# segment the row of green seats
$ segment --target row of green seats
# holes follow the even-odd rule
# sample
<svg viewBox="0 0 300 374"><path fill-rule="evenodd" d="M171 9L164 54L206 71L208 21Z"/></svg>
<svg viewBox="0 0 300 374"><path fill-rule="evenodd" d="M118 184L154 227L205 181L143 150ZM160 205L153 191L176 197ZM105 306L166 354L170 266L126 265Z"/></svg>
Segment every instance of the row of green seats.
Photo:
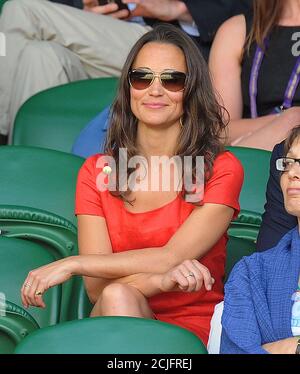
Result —
<svg viewBox="0 0 300 374"><path fill-rule="evenodd" d="M69 154L52 150L30 147L5 146L0 148L0 170L1 176L0 195L0 293L9 301L21 308L20 289L28 271L49 262L78 253L76 219L74 215L74 203L77 174L84 160L79 157ZM91 305L85 292L81 277L75 277L63 285L52 289L46 294L47 305L46 309L31 308L29 313L35 320L39 328L78 318L87 317L91 309ZM5 353L8 348L0 344L0 352ZM19 335L10 331L9 336L15 337L15 342ZM0 323L0 330L9 331L3 326L1 318Z"/></svg>
<svg viewBox="0 0 300 374"><path fill-rule="evenodd" d="M77 173L84 160L74 155L52 150L34 147L9 146L0 148L0 162L3 178L0 185L0 228L1 232L0 241L0 292L6 295L8 301L21 308L20 289L28 271L43 264L77 253L77 234L76 221L73 214L75 189ZM87 317L91 309L91 305L86 295L81 278L75 278L63 285L53 288L46 295L47 309L30 308L29 312L40 328L70 320ZM226 277L235 263L242 255L249 254L253 249L253 244L247 240L230 237L226 267ZM24 332L29 321L25 320ZM21 334L11 333L10 336L18 336ZM0 319L0 330L3 325Z"/></svg>

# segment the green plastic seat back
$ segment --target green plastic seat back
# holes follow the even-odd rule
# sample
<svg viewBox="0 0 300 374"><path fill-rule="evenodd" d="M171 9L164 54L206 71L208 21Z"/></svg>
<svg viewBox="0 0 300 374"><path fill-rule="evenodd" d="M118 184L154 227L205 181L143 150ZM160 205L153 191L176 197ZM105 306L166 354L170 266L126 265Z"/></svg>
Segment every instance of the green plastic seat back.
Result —
<svg viewBox="0 0 300 374"><path fill-rule="evenodd" d="M240 196L240 202L241 210L251 211L262 214L264 212L265 196L266 188L269 175L269 167L271 152L263 150L243 147L227 147L242 163L244 170L244 181Z"/></svg>
<svg viewBox="0 0 300 374"><path fill-rule="evenodd" d="M45 251L51 255L51 258L57 260L78 253L77 244L77 230L75 226L68 221L54 214L34 208L4 205L0 205L0 228L2 237L24 239L42 246ZM68 320L69 305L73 305L73 300L70 304L70 297L74 292L72 294L73 284L72 279L62 285L63 295L61 306L60 321L64 321ZM77 318L77 314L73 314L73 319Z"/></svg>
<svg viewBox="0 0 300 374"><path fill-rule="evenodd" d="M72 146L77 136L89 121L107 106L111 104L114 98L118 81L117 78L99 78L79 81L70 83L45 90L33 96L25 102L18 112L14 126L12 145L22 145L46 148L67 152L71 152Z"/></svg>
<svg viewBox="0 0 300 374"><path fill-rule="evenodd" d="M65 312L67 316L67 320L81 319L89 317L91 311L93 307L87 295L82 277L80 276L73 276L72 279L72 292L69 297L70 301L66 306L66 310Z"/></svg>
<svg viewBox="0 0 300 374"><path fill-rule="evenodd" d="M42 245L47 252L57 259L77 253L77 238L76 219L74 215L74 202L77 174L84 160L77 156L57 151L32 147L9 146L0 148L0 172L3 177L0 184L0 228L5 236L27 239ZM63 284L63 301L61 305L62 310L60 316L61 321L67 320L67 313L69 306L73 283L70 281Z"/></svg>
<svg viewBox="0 0 300 374"><path fill-rule="evenodd" d="M0 228L2 236L25 239L35 242L41 245L51 253L55 259L59 259L78 253L77 246L77 229L73 224L59 216L40 209L11 205L0 205Z"/></svg>
<svg viewBox="0 0 300 374"><path fill-rule="evenodd" d="M225 281L224 279L225 283L234 265L244 256L248 256L254 253L255 251L255 244L253 241L246 239L236 237L232 236L229 236L229 239L227 243L226 252L225 276Z"/></svg>
<svg viewBox="0 0 300 374"><path fill-rule="evenodd" d="M26 207L37 208L57 215L76 225L76 219L74 215L74 201L77 175L84 159L70 154L51 150L28 147L7 146L5 147L0 147L0 171L1 175L0 192L0 205L14 205Z"/></svg>
<svg viewBox="0 0 300 374"><path fill-rule="evenodd" d="M101 354L99 353L112 354L137 354L141 353L156 354L196 354L207 353L206 347L203 344L196 336L189 331L173 325L155 320L129 317L97 317L64 323L54 326L36 331L31 334L22 341L16 348L16 353L70 353L75 354L86 353Z"/></svg>
<svg viewBox="0 0 300 374"><path fill-rule="evenodd" d="M0 354L4 354L13 353L17 344L26 336L33 331L39 328L37 323L34 319L26 310L19 306L7 300L1 300L0 305Z"/></svg>
<svg viewBox="0 0 300 374"><path fill-rule="evenodd" d="M248 239L255 243L259 231L264 210L266 187L269 174L269 167L271 152L263 150L243 147L227 147L242 163L244 170L244 181L240 196L240 203L241 211L237 219L231 223L229 230L229 235Z"/></svg>
<svg viewBox="0 0 300 374"><path fill-rule="evenodd" d="M252 212L253 211L242 210L239 215L237 219L231 222L228 232L229 235L246 239L256 243L257 238L262 221L262 217L260 213Z"/></svg>
<svg viewBox="0 0 300 374"><path fill-rule="evenodd" d="M12 238L0 237L0 291L4 294L6 299L22 307L22 302L20 296L20 289L28 274L28 272L38 267L54 261L53 256L40 245L24 240ZM46 308L30 307L29 312L41 327L47 326L58 323L60 318L61 298L61 285L50 289L44 294L44 300L46 304Z"/></svg>

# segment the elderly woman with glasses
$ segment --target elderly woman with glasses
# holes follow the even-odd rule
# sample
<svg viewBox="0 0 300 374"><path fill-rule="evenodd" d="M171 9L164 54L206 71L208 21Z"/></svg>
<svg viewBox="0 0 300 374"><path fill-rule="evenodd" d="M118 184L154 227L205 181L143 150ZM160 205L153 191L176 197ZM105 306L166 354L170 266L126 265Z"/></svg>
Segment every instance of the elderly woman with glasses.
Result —
<svg viewBox="0 0 300 374"><path fill-rule="evenodd" d="M298 225L284 236L274 248L244 258L235 266L225 287L224 309L222 319L221 353L278 353L300 354L300 240L299 231L300 209L300 125L292 130L285 143L285 156L276 160L276 168L282 173L280 183L284 199L285 208L288 213L297 217Z"/></svg>
<svg viewBox="0 0 300 374"><path fill-rule="evenodd" d="M83 276L88 296L95 305L90 316L106 316L111 315L153 318L178 325L190 330L206 343L209 335L210 321L216 303L223 299L223 277L227 237L226 232L230 222L239 212L238 200L243 178L243 170L238 160L229 152L223 149L222 134L225 127L222 117L222 110L215 98L206 64L193 41L178 29L170 25L159 25L140 39L133 47L124 66L116 99L112 107L111 121L104 154L97 154L87 159L79 172L76 196L76 214L78 218L78 236L80 255L64 259L30 272L22 288L22 299L25 306L33 305L44 308L42 295L48 288L65 281L75 274Z"/></svg>

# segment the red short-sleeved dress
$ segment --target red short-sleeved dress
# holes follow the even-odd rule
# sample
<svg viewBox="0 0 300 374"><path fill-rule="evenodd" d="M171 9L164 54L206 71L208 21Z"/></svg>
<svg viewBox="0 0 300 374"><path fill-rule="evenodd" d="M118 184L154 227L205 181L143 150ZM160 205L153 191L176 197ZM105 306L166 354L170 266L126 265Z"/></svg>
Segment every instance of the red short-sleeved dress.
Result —
<svg viewBox="0 0 300 374"><path fill-rule="evenodd" d="M96 167L97 161L101 155L94 155L86 160L79 172L76 193L76 205L75 214L96 215L105 217L113 252L120 252L129 250L164 246L176 231L188 217L196 206L187 202L179 195L171 202L159 208L143 213L132 213L126 209L122 200L111 195L108 190L101 192L96 188L96 178L102 170ZM224 274L227 236L226 232L209 252L201 259L201 263L207 266L215 280L213 290L208 292L203 287L200 291L191 293L183 292L171 292L159 294L149 298L149 303L157 319L178 325L193 332L206 344L208 339L211 319L215 304L223 300L223 286L222 279ZM206 184L204 190L204 196L202 204L209 203L223 204L231 207L235 210L234 217L238 216L239 208L238 200L243 180L243 169L239 161L230 152L226 151L217 157L214 163L212 176Z"/></svg>

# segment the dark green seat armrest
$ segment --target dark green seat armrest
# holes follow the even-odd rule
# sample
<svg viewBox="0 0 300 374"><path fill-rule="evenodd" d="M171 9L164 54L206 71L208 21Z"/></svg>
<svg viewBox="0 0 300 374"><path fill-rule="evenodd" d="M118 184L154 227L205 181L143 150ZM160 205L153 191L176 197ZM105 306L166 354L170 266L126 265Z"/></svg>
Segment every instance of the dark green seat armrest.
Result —
<svg viewBox="0 0 300 374"><path fill-rule="evenodd" d="M19 239L0 236L0 292L9 300L15 304L21 306L22 302L20 292L22 286L29 272L30 271L39 267L45 265L54 261L54 257L42 246L28 240ZM61 285L51 288L44 294L43 298L46 304L46 308L29 307L29 312L36 320L40 327L48 326L58 323L60 319L62 291Z"/></svg>
<svg viewBox="0 0 300 374"><path fill-rule="evenodd" d="M16 346L20 341L30 333L40 328L35 320L26 310L19 306L7 300L1 299L0 302L0 354L13 353Z"/></svg>

